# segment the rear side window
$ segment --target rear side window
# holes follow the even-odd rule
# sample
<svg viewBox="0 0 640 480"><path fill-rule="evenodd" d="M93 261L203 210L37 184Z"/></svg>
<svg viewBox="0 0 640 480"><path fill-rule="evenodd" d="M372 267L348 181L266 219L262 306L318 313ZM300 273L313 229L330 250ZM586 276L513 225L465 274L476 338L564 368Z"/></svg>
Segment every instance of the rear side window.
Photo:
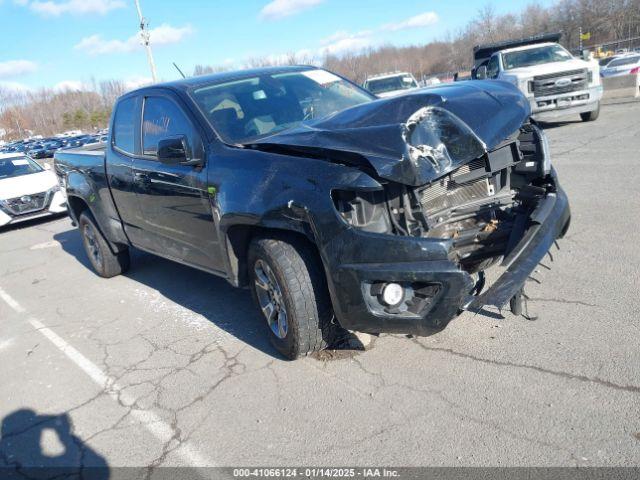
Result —
<svg viewBox="0 0 640 480"><path fill-rule="evenodd" d="M160 140L171 137L182 135L186 136L191 145L194 135L194 129L190 121L179 107L169 99L162 97L148 97L145 99L143 121L143 154L153 156L157 155L157 147Z"/></svg>
<svg viewBox="0 0 640 480"><path fill-rule="evenodd" d="M135 153L134 127L136 100L134 97L125 99L118 103L117 109L114 118L113 131L112 133L114 146L124 152L131 154Z"/></svg>

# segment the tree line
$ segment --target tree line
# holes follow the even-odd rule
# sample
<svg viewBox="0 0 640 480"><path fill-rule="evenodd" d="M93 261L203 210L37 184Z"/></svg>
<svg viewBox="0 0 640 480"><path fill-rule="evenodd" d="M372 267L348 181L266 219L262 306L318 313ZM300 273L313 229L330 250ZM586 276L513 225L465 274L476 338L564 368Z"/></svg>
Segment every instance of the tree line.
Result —
<svg viewBox="0 0 640 480"><path fill-rule="evenodd" d="M476 12L474 17L459 31L450 33L444 38L424 44L400 47L388 45L334 55L324 55L318 58L312 56L291 54L279 57L264 57L247 59L240 67L247 68L274 65L303 64L315 64L336 72L360 84L371 74L393 71L408 71L420 79L435 75L448 76L454 72L468 70L472 63L472 50L475 45L551 32L563 32L561 43L572 51L580 45L579 32L590 33L590 39L584 42L584 47L640 36L640 0L560 0L547 8L533 2L517 13L498 14L490 4ZM0 133L5 132L5 139L21 138L27 133L50 135L71 129L93 130L106 127L114 100L127 90L126 83L116 80L93 83L83 91L46 89L20 92L0 89ZM211 65L196 65L194 76L228 70L229 66Z"/></svg>
<svg viewBox="0 0 640 480"><path fill-rule="evenodd" d="M61 90L49 89L41 89L36 91L24 90L0 89L0 132L4 133L4 140L20 139L32 135L49 136L70 130L94 131L106 127L115 100L128 89L123 81L110 80L108 81L96 82L82 90L66 89Z"/></svg>
<svg viewBox="0 0 640 480"><path fill-rule="evenodd" d="M533 1L518 13L498 14L490 4L476 12L474 17L459 31L450 33L443 39L419 45L401 47L384 45L355 52L348 52L338 55L325 55L315 58L304 55L289 54L282 57L252 58L245 63L245 67L312 63L336 72L358 83L363 83L367 76L382 72L407 71L420 79L436 75L447 76L457 72L469 70L472 65L472 50L475 45L527 37L544 33L563 32L561 43L574 52L580 45L580 31L590 34L590 39L584 42L583 47L587 47L626 38L640 37L640 0L560 0L551 6L544 7ZM193 74L198 75L224 70L225 66L209 66L197 65ZM640 47L640 41L632 45Z"/></svg>

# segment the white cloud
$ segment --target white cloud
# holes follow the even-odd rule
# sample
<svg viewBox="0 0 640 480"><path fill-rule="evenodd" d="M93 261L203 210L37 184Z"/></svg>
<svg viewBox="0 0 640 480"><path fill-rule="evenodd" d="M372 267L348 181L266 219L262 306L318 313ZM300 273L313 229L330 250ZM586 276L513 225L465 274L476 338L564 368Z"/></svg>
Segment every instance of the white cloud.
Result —
<svg viewBox="0 0 640 480"><path fill-rule="evenodd" d="M11 61L0 62L0 78L8 78L35 72L38 68L36 63L26 60L9 60Z"/></svg>
<svg viewBox="0 0 640 480"><path fill-rule="evenodd" d="M74 46L75 49L84 51L91 55L99 55L117 53L125 53L134 51L141 46L141 40L138 34L132 36L125 40L105 40L101 35L97 34L82 39L79 43ZM182 27L173 27L167 24L163 24L158 27L149 30L151 46L163 45L177 43L193 32L193 29L189 25Z"/></svg>
<svg viewBox="0 0 640 480"><path fill-rule="evenodd" d="M322 46L319 50L320 55L321 54L339 55L351 51L358 51L372 46L375 42L372 31L367 30L355 33L349 33L344 31L340 31L320 41Z"/></svg>
<svg viewBox="0 0 640 480"><path fill-rule="evenodd" d="M0 81L0 91L3 91L11 93L23 93L33 90L28 86L18 82L8 81ZM0 108L1 110L1 105Z"/></svg>
<svg viewBox="0 0 640 480"><path fill-rule="evenodd" d="M152 78L148 77L132 77L125 80L125 86L126 90L131 90L148 85L152 84L153 82Z"/></svg>
<svg viewBox="0 0 640 480"><path fill-rule="evenodd" d="M59 16L63 14L72 14L76 15L87 14L95 14L104 15L110 11L115 9L124 8L126 5L123 0L68 0L62 1L44 0L36 0L29 3L28 0L15 0L17 4L28 5L31 10L45 16Z"/></svg>
<svg viewBox="0 0 640 480"><path fill-rule="evenodd" d="M85 91L90 90L89 86L80 81L74 80L66 80L58 83L52 88L57 92L80 91Z"/></svg>
<svg viewBox="0 0 640 480"><path fill-rule="evenodd" d="M273 0L261 10L260 15L261 18L267 20L276 20L299 13L315 6L323 2L325 0Z"/></svg>
<svg viewBox="0 0 640 480"><path fill-rule="evenodd" d="M438 15L434 12L425 12L412 17L411 17L401 22L388 24L382 27L383 30L394 31L398 31L407 29L420 28L426 27L434 24L439 21Z"/></svg>
<svg viewBox="0 0 640 480"><path fill-rule="evenodd" d="M402 30L417 28L422 28L437 23L439 19L435 12L424 12L400 22L387 24L379 27L373 30L369 30L353 33L343 31L339 31L324 39L319 43L323 46L319 49L319 54L341 55L348 52L357 52L381 43L384 32L396 32Z"/></svg>

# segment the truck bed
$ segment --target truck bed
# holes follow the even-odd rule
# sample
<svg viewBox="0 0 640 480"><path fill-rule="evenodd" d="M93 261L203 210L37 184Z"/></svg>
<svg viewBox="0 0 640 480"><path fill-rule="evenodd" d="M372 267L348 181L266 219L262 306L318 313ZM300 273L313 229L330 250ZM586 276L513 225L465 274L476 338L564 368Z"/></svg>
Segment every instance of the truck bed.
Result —
<svg viewBox="0 0 640 480"><path fill-rule="evenodd" d="M92 165L100 165L104 170L104 162L106 145L103 143L98 143L94 144L90 144L77 148L59 151L54 154L54 164L57 168L58 165L68 167L85 167Z"/></svg>

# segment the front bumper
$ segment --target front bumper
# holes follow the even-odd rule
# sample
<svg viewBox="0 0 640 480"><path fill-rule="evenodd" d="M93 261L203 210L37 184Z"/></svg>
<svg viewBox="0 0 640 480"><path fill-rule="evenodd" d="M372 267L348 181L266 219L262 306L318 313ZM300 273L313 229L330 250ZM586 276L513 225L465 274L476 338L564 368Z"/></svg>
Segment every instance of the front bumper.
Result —
<svg viewBox="0 0 640 480"><path fill-rule="evenodd" d="M61 214L67 211L67 201L65 193L62 191L55 191L50 197L50 198L43 209L20 215L14 215L0 207L0 227L11 224L15 224L26 221L47 216Z"/></svg>
<svg viewBox="0 0 640 480"><path fill-rule="evenodd" d="M509 257L507 271L481 296L471 296L475 283L471 276L446 257L450 246L448 242L425 238L395 237L388 235L378 235L350 229L342 233L328 245L327 251L339 252L329 259L329 285L336 315L341 325L347 329L371 333L395 333L421 335L429 335L443 328L463 310L478 310L484 305L493 305L500 308L521 289L525 281L558 237L562 236L568 227L570 219L570 211L567 197L563 190L558 187L557 193L547 195L530 217L532 225ZM373 308L366 292L371 282L395 282L407 285L438 285L438 291L427 306L417 314L407 313L385 313Z"/></svg>
<svg viewBox="0 0 640 480"><path fill-rule="evenodd" d="M571 115L575 115L596 110L603 94L603 87L599 85L587 89L566 93L549 96L539 97L531 97L529 100L533 119L541 121L550 120Z"/></svg>

